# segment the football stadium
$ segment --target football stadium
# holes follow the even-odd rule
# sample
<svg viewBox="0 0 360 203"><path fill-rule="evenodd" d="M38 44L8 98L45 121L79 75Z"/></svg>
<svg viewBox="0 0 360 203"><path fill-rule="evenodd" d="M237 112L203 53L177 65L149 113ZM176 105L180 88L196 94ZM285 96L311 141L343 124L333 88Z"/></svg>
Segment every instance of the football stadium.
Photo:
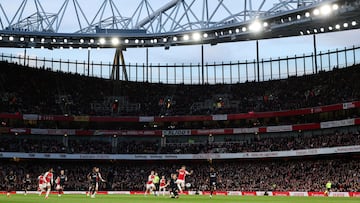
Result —
<svg viewBox="0 0 360 203"><path fill-rule="evenodd" d="M0 203L54 202L59 203L104 202L108 203L143 202L153 203L172 202L217 203L250 202L263 203L312 202L316 203L341 202L360 202L360 31L360 0L149 0L60 0L56 1L34 0L0 0Z"/></svg>

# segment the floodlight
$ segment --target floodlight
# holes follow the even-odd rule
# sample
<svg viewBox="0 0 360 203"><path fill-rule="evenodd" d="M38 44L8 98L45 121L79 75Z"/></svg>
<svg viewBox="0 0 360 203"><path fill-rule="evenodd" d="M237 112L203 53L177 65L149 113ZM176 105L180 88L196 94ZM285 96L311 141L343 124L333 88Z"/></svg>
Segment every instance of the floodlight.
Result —
<svg viewBox="0 0 360 203"><path fill-rule="evenodd" d="M332 7L333 10L338 10L339 8L338 4L333 4Z"/></svg>
<svg viewBox="0 0 360 203"><path fill-rule="evenodd" d="M254 32L258 32L261 31L262 27L259 21L254 21L251 25L250 23L249 30L250 30Z"/></svg>
<svg viewBox="0 0 360 203"><path fill-rule="evenodd" d="M183 37L183 41L184 40L186 41L190 39L189 35L184 35Z"/></svg>
<svg viewBox="0 0 360 203"><path fill-rule="evenodd" d="M13 41L14 39L13 35L12 37L11 35L9 38L9 41Z"/></svg>
<svg viewBox="0 0 360 203"><path fill-rule="evenodd" d="M112 38L111 43L112 41L112 45L116 46L120 44L120 42L118 38Z"/></svg>
<svg viewBox="0 0 360 203"><path fill-rule="evenodd" d="M320 13L319 9L314 9L313 14L316 16L318 16Z"/></svg>
<svg viewBox="0 0 360 203"><path fill-rule="evenodd" d="M192 36L193 40L197 41L201 40L201 36L200 33L196 32L195 34L194 32ZM184 37L185 37L185 36L184 35Z"/></svg>
<svg viewBox="0 0 360 203"><path fill-rule="evenodd" d="M100 44L105 44L106 43L106 39L104 38L100 38L99 40Z"/></svg>
<svg viewBox="0 0 360 203"><path fill-rule="evenodd" d="M325 16L330 14L331 12L331 7L328 5L324 5L320 8L321 14Z"/></svg>

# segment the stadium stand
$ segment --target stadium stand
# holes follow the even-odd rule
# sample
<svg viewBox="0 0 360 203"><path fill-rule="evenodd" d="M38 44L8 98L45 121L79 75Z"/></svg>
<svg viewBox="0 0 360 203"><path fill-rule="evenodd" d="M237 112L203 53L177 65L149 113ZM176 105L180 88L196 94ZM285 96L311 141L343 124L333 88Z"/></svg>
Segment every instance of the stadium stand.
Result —
<svg viewBox="0 0 360 203"><path fill-rule="evenodd" d="M360 164L357 160L359 156L345 156L343 157L323 157L315 159L311 158L303 159L259 160L247 161L214 161L212 166L216 168L219 175L220 180L218 191L323 191L325 183L331 179L335 184L333 191L360 192L360 176L359 172L360 168ZM105 176L108 182L101 185L101 190L136 191L144 191L144 184L150 170L156 170L160 175L164 175L168 178L178 167L178 162L129 162L124 161L102 162L91 162L77 161L76 163L69 161L38 161L37 160L19 162L9 161L1 161L1 170L0 182L3 183L4 174L12 169L20 177L24 177L25 173L29 173L33 179L33 188L36 188L37 183L36 179L40 172L45 171L50 167L53 167L57 173L60 169L65 169L68 175L69 181L66 186L66 190L83 191L88 189L88 184L86 176L94 165L100 167L104 178ZM194 170L194 176L187 176L187 182L191 183L191 190L205 191L209 189L207 183L209 164L206 160L201 162L185 162L190 170ZM21 178L18 179L18 188L21 188ZM4 185L0 185L0 190L4 190Z"/></svg>
<svg viewBox="0 0 360 203"><path fill-rule="evenodd" d="M55 72L45 69L34 69L4 62L0 62L2 69L0 80L1 103L0 112L14 112L61 115L65 114L72 115L187 115L202 115L232 113L251 112L275 111L340 103L359 99L360 85L357 81L359 74L357 65L343 69L334 69L333 71L299 77L294 77L284 80L278 80L258 83L250 81L244 84L222 85L173 85L127 82L118 82L59 72Z"/></svg>

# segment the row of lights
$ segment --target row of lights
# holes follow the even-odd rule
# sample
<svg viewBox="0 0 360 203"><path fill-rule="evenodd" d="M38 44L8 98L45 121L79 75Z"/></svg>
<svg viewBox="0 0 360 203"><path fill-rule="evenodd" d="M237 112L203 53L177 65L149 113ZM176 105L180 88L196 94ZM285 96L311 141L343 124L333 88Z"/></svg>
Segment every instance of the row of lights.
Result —
<svg viewBox="0 0 360 203"><path fill-rule="evenodd" d="M334 26L329 26L328 29L330 31L336 30L340 30L341 28L341 26L346 29L347 28L350 26L350 24L346 22L341 25L342 24L337 24ZM323 28L318 29L320 30L316 29L303 31L300 31L300 35L310 34L315 33L315 34L321 32L325 32L325 28L321 27ZM356 21L352 21L351 23L351 26L356 26L358 23Z"/></svg>

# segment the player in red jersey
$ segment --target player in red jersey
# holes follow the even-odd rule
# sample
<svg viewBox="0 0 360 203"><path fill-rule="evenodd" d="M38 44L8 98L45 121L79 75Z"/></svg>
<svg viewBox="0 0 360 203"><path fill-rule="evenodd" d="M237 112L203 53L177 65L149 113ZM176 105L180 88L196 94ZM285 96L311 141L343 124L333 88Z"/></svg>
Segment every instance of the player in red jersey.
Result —
<svg viewBox="0 0 360 203"><path fill-rule="evenodd" d="M42 193L43 192L47 191L44 189L46 189L46 185L45 183L43 174L42 173L39 177L38 175L38 181L39 187L38 186L39 193L39 197Z"/></svg>
<svg viewBox="0 0 360 203"><path fill-rule="evenodd" d="M176 171L179 173L176 181L177 184L180 192L182 192L184 190L185 186L185 179L186 175L190 175L194 172L192 171L188 172L185 165L184 165L179 169Z"/></svg>
<svg viewBox="0 0 360 203"><path fill-rule="evenodd" d="M51 168L50 167L49 171L47 171L44 175L43 179L47 189L45 198L48 199L49 193L50 195L51 187L53 184L53 169Z"/></svg>
<svg viewBox="0 0 360 203"><path fill-rule="evenodd" d="M155 177L155 172L153 171L151 171L150 176L149 174L148 179L146 185L146 189L145 194L146 196L149 192L149 195L154 189L155 191L155 186L153 182L153 181Z"/></svg>
<svg viewBox="0 0 360 203"><path fill-rule="evenodd" d="M160 181L159 193L160 192L162 191L163 196L165 196L166 187L169 185L166 183L165 175L164 177L163 175Z"/></svg>

